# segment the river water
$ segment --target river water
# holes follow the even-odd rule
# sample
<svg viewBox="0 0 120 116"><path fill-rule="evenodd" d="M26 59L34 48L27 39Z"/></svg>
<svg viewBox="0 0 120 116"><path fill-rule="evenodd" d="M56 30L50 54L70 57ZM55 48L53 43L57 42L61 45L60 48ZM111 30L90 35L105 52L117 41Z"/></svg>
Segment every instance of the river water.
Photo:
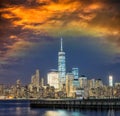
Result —
<svg viewBox="0 0 120 116"><path fill-rule="evenodd" d="M18 101L20 100L15 101L17 100L13 101L0 101L0 116L120 116L120 110L114 111L116 110L101 110L103 111L97 110L98 111L94 110L78 110L76 109L77 110L69 109L66 110L62 109L46 109L34 108L30 108L29 105L29 101L25 100L21 101L23 100Z"/></svg>

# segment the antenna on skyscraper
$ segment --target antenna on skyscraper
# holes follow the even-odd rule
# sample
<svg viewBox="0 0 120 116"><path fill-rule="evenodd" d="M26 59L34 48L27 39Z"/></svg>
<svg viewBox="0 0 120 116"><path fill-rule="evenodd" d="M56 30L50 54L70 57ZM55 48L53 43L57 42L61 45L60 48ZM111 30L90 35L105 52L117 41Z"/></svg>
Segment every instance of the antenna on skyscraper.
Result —
<svg viewBox="0 0 120 116"><path fill-rule="evenodd" d="M61 36L61 51L63 51L63 40Z"/></svg>

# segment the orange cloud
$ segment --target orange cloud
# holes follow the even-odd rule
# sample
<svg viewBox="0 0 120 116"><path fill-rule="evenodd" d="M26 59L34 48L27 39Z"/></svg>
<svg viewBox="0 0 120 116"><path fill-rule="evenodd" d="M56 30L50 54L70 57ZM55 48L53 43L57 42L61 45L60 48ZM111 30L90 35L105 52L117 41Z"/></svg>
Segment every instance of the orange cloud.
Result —
<svg viewBox="0 0 120 116"><path fill-rule="evenodd" d="M87 1L79 0L31 0L27 0L28 4L21 4L7 5L4 9L0 10L1 13L2 11L2 18L8 20L11 24L10 28L19 28L23 31L19 31L25 35L27 33L23 33L24 30L31 30L30 33L34 33L34 35L42 34L44 33L48 35L57 36L61 33L66 36L80 36L82 35L96 37L101 38L106 42L109 44L114 46L115 50L120 48L119 45L120 41L119 39L120 35L120 31L119 20L120 20L118 10L119 12L119 8L117 6L117 11L114 3L111 7L111 2L107 0L106 1L102 0L101 1L97 0L85 0ZM15 50L19 51L20 44L18 43L26 44L27 46L28 39L26 43L25 37L21 38L19 33L17 37L13 32L10 36L9 34L9 39L17 39L17 42L15 42L11 45L10 43L11 48L11 52L10 53L14 54ZM29 45L32 46L32 43L31 45L29 41ZM27 35L29 35L29 31Z"/></svg>

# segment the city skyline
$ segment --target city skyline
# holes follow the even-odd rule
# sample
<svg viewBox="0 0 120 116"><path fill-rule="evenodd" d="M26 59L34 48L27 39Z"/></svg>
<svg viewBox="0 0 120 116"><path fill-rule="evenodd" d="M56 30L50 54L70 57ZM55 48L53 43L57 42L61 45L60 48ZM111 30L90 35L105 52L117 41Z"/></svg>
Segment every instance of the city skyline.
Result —
<svg viewBox="0 0 120 116"><path fill-rule="evenodd" d="M47 75L49 71L53 69L53 70L57 70L58 70L59 73L59 66L60 65L62 64L59 64L59 57L59 53L64 53L65 56L65 52L63 52L63 38L59 38L60 44L58 42L58 52L57 50L58 54L58 58L56 62L55 60L55 63L58 64L58 66L56 65L56 69L55 68L55 67L51 67L51 69L48 69L44 77L42 74L42 78L46 79L45 80L45 84L47 81ZM66 67L65 71L66 69L68 70L64 73L68 74L66 73L72 73L72 71L75 67L76 70L76 67L78 71L79 71L79 67L78 69L79 65L77 68L76 65L73 65L73 67L68 67L70 68ZM38 69L34 69L34 71L29 73L31 74L29 78L30 78L27 82L27 83L31 82L29 80L31 79L31 75L33 74L35 70L40 70L40 75L42 73L40 69L36 68ZM107 81L104 83L109 85L109 76L111 75L108 75L113 73L108 73L108 74L105 79ZM95 77L91 77L87 76L88 79L93 79L93 78L98 79L100 79L105 80L96 76L96 78ZM82 76L86 76L86 74L82 74L81 72L81 75L78 75L78 78ZM113 80L113 83L115 83L115 80ZM62 78L60 76L59 74L59 78ZM18 78L16 79L18 80L20 79ZM16 80L13 82L14 84ZM64 62L66 62L65 60ZM112 76L114 76L113 74ZM22 79L21 81L23 81ZM57 57L57 54L56 55ZM66 66L66 63L65 64Z"/></svg>
<svg viewBox="0 0 120 116"><path fill-rule="evenodd" d="M102 99L115 98L119 98L120 94L120 82L114 82L114 77L111 75L109 75L108 85L100 78L93 78L91 79L84 75L79 75L79 68L77 67L72 67L71 71L69 72L66 71L67 67L66 66L66 57L65 53L63 49L63 40L61 37L60 42L60 51L58 51L58 68L56 69L50 69L50 70L47 74L47 79L41 77L41 73L38 68L31 77L31 81L27 83L29 84L24 85L20 79L16 80L16 83L12 84L13 85L7 84L0 84L0 99L23 99L21 98L27 99L34 98L41 99L46 98L59 99L63 98L63 99L67 98L76 99L90 99L88 98Z"/></svg>
<svg viewBox="0 0 120 116"><path fill-rule="evenodd" d="M116 0L88 0L84 1L80 0L65 0L61 1L39 0L17 0L7 1L1 0L1 7L0 30L1 35L0 40L0 83L13 83L20 79L24 83L30 82L31 74L38 68L42 77L46 77L49 70L53 68L57 69L57 54L59 50L59 41L62 36L64 40L64 51L66 54L66 62L67 72L71 71L72 67L79 67L79 75L85 75L89 78L100 78L108 84L108 76L113 75L113 82L120 81L120 71L120 34L119 18L120 7L119 9L120 2Z"/></svg>

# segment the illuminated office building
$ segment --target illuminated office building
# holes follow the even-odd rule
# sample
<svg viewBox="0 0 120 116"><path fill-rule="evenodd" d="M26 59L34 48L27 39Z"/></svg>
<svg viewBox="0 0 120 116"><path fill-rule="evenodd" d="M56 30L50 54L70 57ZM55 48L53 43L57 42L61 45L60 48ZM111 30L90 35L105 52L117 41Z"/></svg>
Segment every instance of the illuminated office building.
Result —
<svg viewBox="0 0 120 116"><path fill-rule="evenodd" d="M47 75L47 82L51 87L52 85L55 89L59 89L59 80L58 71L54 70L51 70Z"/></svg>
<svg viewBox="0 0 120 116"><path fill-rule="evenodd" d="M32 76L31 81L32 85L36 87L39 87L40 83L40 74L38 69L37 69L35 74Z"/></svg>
<svg viewBox="0 0 120 116"><path fill-rule="evenodd" d="M83 75L79 78L80 88L84 88L87 87L88 83L87 77L86 77Z"/></svg>
<svg viewBox="0 0 120 116"><path fill-rule="evenodd" d="M63 41L61 37L61 47L61 48L59 52L58 53L58 67L59 79L61 87L60 87L61 89L64 83L65 85L65 81L66 69L66 65L65 56L65 52L63 50L63 42L62 41Z"/></svg>
<svg viewBox="0 0 120 116"><path fill-rule="evenodd" d="M72 74L74 75L74 79L78 79L79 75L79 69L77 68L72 68Z"/></svg>
<svg viewBox="0 0 120 116"><path fill-rule="evenodd" d="M67 97L72 97L73 90L73 86L74 76L72 73L67 73L66 76L66 89Z"/></svg>
<svg viewBox="0 0 120 116"><path fill-rule="evenodd" d="M95 88L98 88L103 87L103 83L101 79L96 79L95 82Z"/></svg>
<svg viewBox="0 0 120 116"><path fill-rule="evenodd" d="M95 84L96 80L95 79L91 79L89 80L88 81L88 86L91 90L91 88L95 88L95 86L96 82Z"/></svg>
<svg viewBox="0 0 120 116"><path fill-rule="evenodd" d="M113 78L110 74L109 76L109 86L112 87L113 87Z"/></svg>

